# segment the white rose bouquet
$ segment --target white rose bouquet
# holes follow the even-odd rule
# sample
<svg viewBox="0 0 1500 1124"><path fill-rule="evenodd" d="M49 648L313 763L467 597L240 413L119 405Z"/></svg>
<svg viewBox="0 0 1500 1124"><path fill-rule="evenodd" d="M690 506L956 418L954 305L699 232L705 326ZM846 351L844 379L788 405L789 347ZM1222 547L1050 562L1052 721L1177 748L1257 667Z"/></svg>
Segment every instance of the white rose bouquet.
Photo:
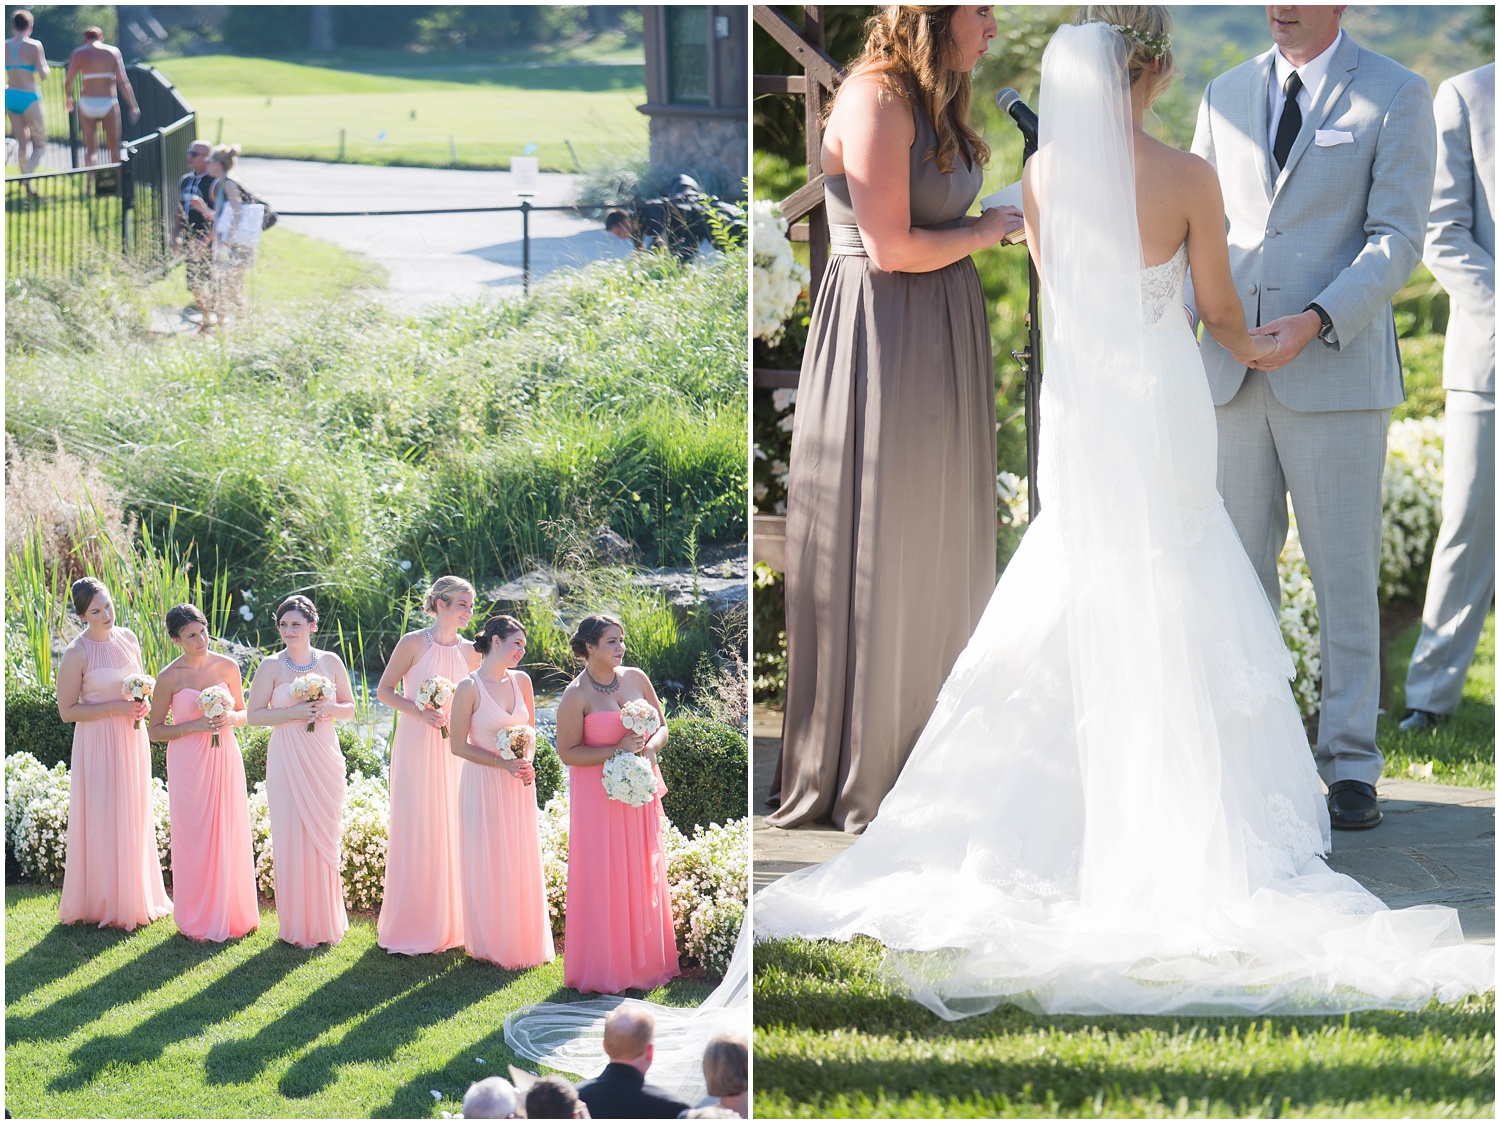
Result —
<svg viewBox="0 0 1500 1124"><path fill-rule="evenodd" d="M661 726L661 720L655 708L644 699L629 701L622 706L620 711L622 723L629 732L637 734L645 738L651 737Z"/></svg>
<svg viewBox="0 0 1500 1124"><path fill-rule="evenodd" d="M154 677L141 673L132 673L124 677L122 684L122 697L128 701L137 702L149 701L153 694L156 682ZM140 720L136 719L133 723L133 728L139 729L141 725Z"/></svg>
<svg viewBox="0 0 1500 1124"><path fill-rule="evenodd" d="M453 696L456 688L452 681L440 676L433 676L425 680L419 685L415 701L420 708L438 710L446 706ZM449 727L445 721L441 728L441 736L446 740L449 736Z"/></svg>
<svg viewBox="0 0 1500 1124"><path fill-rule="evenodd" d="M496 745L500 758L507 760L534 760L536 745L536 732L533 726L526 724L504 727L496 735Z"/></svg>
<svg viewBox="0 0 1500 1124"><path fill-rule="evenodd" d="M656 794L656 777L650 762L641 755L623 750L610 758L604 763L602 779L607 797L634 807L640 807L650 802Z"/></svg>
<svg viewBox="0 0 1500 1124"><path fill-rule="evenodd" d="M211 718L220 717L232 711L234 702L232 694L226 686L215 684L200 692L198 702L205 717ZM215 730L212 734L211 746L217 748L220 744L219 733Z"/></svg>
<svg viewBox="0 0 1500 1124"><path fill-rule="evenodd" d="M302 701L311 702L335 698L335 687L331 680L317 673L309 673L297 677L292 684L293 696ZM306 728L307 732L314 732L316 721L309 721Z"/></svg>

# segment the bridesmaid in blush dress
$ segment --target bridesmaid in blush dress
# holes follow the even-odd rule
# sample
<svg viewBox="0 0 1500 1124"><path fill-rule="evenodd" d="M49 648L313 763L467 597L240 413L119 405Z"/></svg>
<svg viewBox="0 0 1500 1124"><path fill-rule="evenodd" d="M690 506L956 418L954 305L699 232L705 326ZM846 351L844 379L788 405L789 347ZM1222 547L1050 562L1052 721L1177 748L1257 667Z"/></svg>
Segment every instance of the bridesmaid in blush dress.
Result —
<svg viewBox="0 0 1500 1124"><path fill-rule="evenodd" d="M318 625L318 612L309 598L294 594L277 609L277 625L285 650L262 661L252 680L249 722L253 725L274 727L268 748L266 785L271 824L276 907L279 919L279 938L302 948L340 941L347 929L341 874L341 820L345 789L345 767L333 723L355 716L352 686L345 665L335 653L313 648L311 641ZM298 701L292 685L300 675L319 673L335 685L335 700Z"/></svg>
<svg viewBox="0 0 1500 1124"><path fill-rule="evenodd" d="M662 795L666 792L655 757L667 740L666 720L649 740L626 731L619 712L624 703L645 699L661 716L661 707L649 678L638 668L624 667L625 636L619 619L601 614L584 618L572 639L572 650L586 662L582 673L567 687L557 709L557 750L570 769L569 857L564 945L564 985L582 991L608 993L657 987L680 974L665 857L661 844ZM657 795L651 802L637 808L608 798L603 787L603 763L622 750L645 755L657 773Z"/></svg>
<svg viewBox="0 0 1500 1124"><path fill-rule="evenodd" d="M389 782L391 806L384 891L377 929L377 944L389 952L411 955L440 952L464 944L464 934L459 859L458 779L462 762L449 751L448 728L450 703L441 710L417 706L417 691L425 680L439 675L457 686L480 664L474 645L458 634L473 618L475 591L469 581L453 576L442 576L429 589L423 609L435 619L432 625L401 637L377 686L378 699L401 713L392 742Z"/></svg>
<svg viewBox="0 0 1500 1124"><path fill-rule="evenodd" d="M205 615L193 604L178 604L166 613L167 634L183 652L158 677L151 713L150 740L166 742L175 918L180 932L191 939L220 942L254 932L259 923L245 773L234 727L245 725L247 718L240 668L234 659L209 651L210 636ZM232 708L222 715L204 716L199 695L214 685L230 691Z"/></svg>
<svg viewBox="0 0 1500 1124"><path fill-rule="evenodd" d="M515 618L503 615L488 618L474 643L483 660L478 669L460 684L452 704L451 753L464 760L458 789L462 837L464 943L470 955L510 969L530 968L555 959L546 897L533 765L529 760L501 758L496 735L510 726L534 725L535 711L530 677L515 669L525 655L526 632Z"/></svg>
<svg viewBox="0 0 1500 1124"><path fill-rule="evenodd" d="M131 631L115 624L113 599L102 582L87 576L71 584L73 608L86 627L61 656L57 678L59 712L63 721L75 724L70 774L69 812L64 878L58 915L64 924L88 922L131 930L172 912L163 881L156 845L150 777L150 746L145 722L151 706L122 698L124 677L144 671L139 643Z"/></svg>

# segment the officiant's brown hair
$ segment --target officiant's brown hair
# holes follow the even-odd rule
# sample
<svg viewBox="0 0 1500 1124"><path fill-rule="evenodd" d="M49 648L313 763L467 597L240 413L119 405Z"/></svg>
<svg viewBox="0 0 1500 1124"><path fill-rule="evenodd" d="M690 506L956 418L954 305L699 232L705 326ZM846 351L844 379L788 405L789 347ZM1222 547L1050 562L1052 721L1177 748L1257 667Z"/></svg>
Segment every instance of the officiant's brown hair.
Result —
<svg viewBox="0 0 1500 1124"><path fill-rule="evenodd" d="M951 61L957 49L953 42L951 22L956 6L891 5L879 7L866 25L866 40L863 50L850 66L848 77L867 72L875 73L890 92L908 101L915 93L921 100L938 138L934 159L940 172L950 175L956 168L961 142L966 143L974 160L981 165L988 161L991 150L968 121L972 94L970 72L953 69Z"/></svg>

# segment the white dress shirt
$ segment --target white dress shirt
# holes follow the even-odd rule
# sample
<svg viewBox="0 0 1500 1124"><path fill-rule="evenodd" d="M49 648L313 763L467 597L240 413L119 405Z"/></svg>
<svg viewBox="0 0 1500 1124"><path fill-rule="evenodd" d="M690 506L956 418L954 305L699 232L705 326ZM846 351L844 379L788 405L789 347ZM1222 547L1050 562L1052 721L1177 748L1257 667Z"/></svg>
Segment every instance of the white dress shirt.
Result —
<svg viewBox="0 0 1500 1124"><path fill-rule="evenodd" d="M1298 72L1303 84L1297 96L1297 103L1305 121L1326 75L1333 55L1344 35L1340 29L1333 42L1321 53L1302 67L1295 67L1281 52L1279 46L1275 48L1273 80L1268 90L1269 126L1267 138L1267 151L1273 150L1285 100L1285 83L1294 70Z"/></svg>

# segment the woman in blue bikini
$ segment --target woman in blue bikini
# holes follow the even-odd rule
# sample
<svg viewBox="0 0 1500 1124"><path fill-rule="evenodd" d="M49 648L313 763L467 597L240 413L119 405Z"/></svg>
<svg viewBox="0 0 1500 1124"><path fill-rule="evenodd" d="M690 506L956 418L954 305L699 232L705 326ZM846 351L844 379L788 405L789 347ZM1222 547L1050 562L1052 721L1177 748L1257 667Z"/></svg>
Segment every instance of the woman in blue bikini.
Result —
<svg viewBox="0 0 1500 1124"><path fill-rule="evenodd" d="M5 41L5 108L17 146L17 163L23 175L34 171L44 153L47 141L40 86L49 72L42 44L29 36L33 26L33 17L29 11L20 8L13 16L14 35Z"/></svg>

